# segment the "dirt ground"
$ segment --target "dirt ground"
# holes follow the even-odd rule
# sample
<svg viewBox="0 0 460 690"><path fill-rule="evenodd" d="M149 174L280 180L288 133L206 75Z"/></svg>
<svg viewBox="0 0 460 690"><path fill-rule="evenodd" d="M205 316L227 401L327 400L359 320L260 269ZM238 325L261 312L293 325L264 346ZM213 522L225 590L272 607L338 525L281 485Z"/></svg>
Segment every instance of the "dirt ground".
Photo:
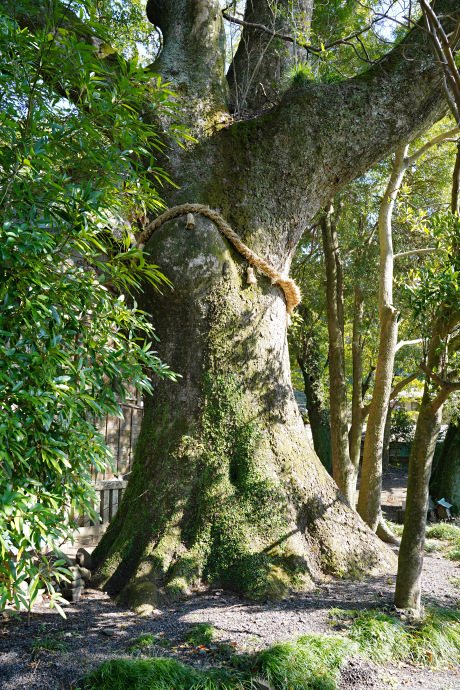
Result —
<svg viewBox="0 0 460 690"><path fill-rule="evenodd" d="M253 603L221 590L206 589L170 608L142 617L118 606L104 593L87 589L80 602L67 606L67 621L40 605L32 616L30 628L25 627L25 615L0 618L0 690L70 690L80 678L107 658L120 658L126 651L131 639L145 633L157 634L164 641L149 651L157 656L170 656L199 668L215 663L218 644L227 643L238 653L259 650L276 642L310 632L325 633L336 632L330 623L329 611L332 607L349 608L391 607L395 580L394 573L357 582L339 580L329 577L319 581L314 591L304 595L297 595L276 603ZM342 671L340 690L387 689L397 687L437 690L460 690L460 669L448 667L437 671L405 664L388 664L382 668L353 657ZM458 607L460 603L460 588L454 581L460 579L460 565L435 552L425 556L423 579L424 601L446 607ZM384 479L383 510L391 518L405 496L405 472L393 469ZM190 626L207 621L217 630L217 638L207 650L185 644L185 635Z"/></svg>

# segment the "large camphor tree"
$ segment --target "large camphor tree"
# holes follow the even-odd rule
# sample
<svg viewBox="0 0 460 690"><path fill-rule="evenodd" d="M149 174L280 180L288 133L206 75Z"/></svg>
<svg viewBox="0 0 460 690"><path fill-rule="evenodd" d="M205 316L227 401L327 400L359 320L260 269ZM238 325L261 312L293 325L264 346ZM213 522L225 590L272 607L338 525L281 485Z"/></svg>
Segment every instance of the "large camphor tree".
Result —
<svg viewBox="0 0 460 690"><path fill-rule="evenodd" d="M145 400L145 414L133 469L120 509L95 552L98 583L133 607L146 610L157 605L164 595L174 596L193 588L202 578L256 597L270 598L311 586L314 577L325 571L342 575L381 571L394 566L394 556L364 524L342 495L348 483L347 468L335 470L338 487L325 471L309 443L292 393L286 335L287 329L285 297L280 287L260 273L256 284L246 283L247 262L207 216L195 214L193 225L183 216L163 224L150 238L145 249L175 286L161 295L147 288L138 301L151 315L160 339L159 354L182 377L178 383L156 381L154 396ZM415 27L401 43L367 71L349 80L327 84L296 80L290 87L283 77L292 58L293 46L249 25L243 28L242 37L228 72L225 68L226 45L222 13L218 0L148 0L147 17L162 31L163 47L151 70L171 82L195 140L181 147L171 146L160 161L177 186L162 190L168 207L196 202L217 210L249 247L281 273L287 274L295 248L308 222L342 187L431 125L445 112L439 71L422 30ZM273 4L263 0L247 0L245 20L267 26L273 25ZM286 34L292 3L279 0L278 25ZM460 4L455 0L439 3L438 12L454 15ZM311 5L296 3L307 27ZM142 117L157 117L146 105ZM158 126L167 128L170 122L159 118ZM241 119L231 119L236 106Z"/></svg>

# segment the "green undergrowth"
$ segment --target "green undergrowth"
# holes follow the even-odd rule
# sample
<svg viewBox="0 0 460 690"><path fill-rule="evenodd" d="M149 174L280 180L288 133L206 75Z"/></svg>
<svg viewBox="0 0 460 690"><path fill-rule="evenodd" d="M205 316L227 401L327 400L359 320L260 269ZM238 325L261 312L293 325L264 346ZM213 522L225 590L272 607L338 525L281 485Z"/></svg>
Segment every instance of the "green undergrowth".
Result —
<svg viewBox="0 0 460 690"><path fill-rule="evenodd" d="M427 526L426 533L426 537L436 539L445 540L449 542L449 545L447 553L448 557L453 560L460 560L460 528L452 524L446 523L439 523Z"/></svg>
<svg viewBox="0 0 460 690"><path fill-rule="evenodd" d="M429 552L441 550L445 547L436 540L440 540L448 542L447 547L447 556L453 560L460 560L460 527L453 524L440 522L427 525L425 534L427 541L425 545L425 551ZM403 525L387 521L392 532L398 536L402 536L403 530Z"/></svg>
<svg viewBox="0 0 460 690"><path fill-rule="evenodd" d="M382 664L391 661L409 661L416 664L437 667L448 664L457 665L460 661L460 612L444 609L434 608L427 611L425 618L419 622L407 622L379 611L366 610L364 611L331 609L330 614L333 619L348 623L347 637L359 645L359 652L369 660Z"/></svg>
<svg viewBox="0 0 460 690"><path fill-rule="evenodd" d="M67 651L67 647L65 643L61 640L51 635L46 635L35 639L32 645L32 656L34 659L38 657L41 652L59 653Z"/></svg>
<svg viewBox="0 0 460 690"><path fill-rule="evenodd" d="M265 678L277 690L336 690L338 682L340 669L346 657L356 651L356 644L339 636L328 636L306 635L295 640L281 643L259 653L251 655L234 655L227 668L218 668L199 670L167 658L110 660L105 662L85 679L82 687L86 690L248 690L255 687L254 682L255 678Z"/></svg>

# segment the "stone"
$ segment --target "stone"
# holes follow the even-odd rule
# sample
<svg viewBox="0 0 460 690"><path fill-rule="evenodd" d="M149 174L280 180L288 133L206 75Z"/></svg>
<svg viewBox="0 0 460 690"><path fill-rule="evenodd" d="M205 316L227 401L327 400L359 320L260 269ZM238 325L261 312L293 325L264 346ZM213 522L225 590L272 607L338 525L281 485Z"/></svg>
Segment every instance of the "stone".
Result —
<svg viewBox="0 0 460 690"><path fill-rule="evenodd" d="M79 566L79 570L81 578L86 582L87 581L91 578L91 572L89 569L82 567Z"/></svg>
<svg viewBox="0 0 460 690"><path fill-rule="evenodd" d="M67 587L61 590L60 595L65 599L70 602L74 602L79 601L84 590L84 586L78 585L75 587Z"/></svg>
<svg viewBox="0 0 460 690"><path fill-rule="evenodd" d="M93 570L93 559L91 555L87 550L83 548L79 548L76 555L76 563L81 567L89 570Z"/></svg>
<svg viewBox="0 0 460 690"><path fill-rule="evenodd" d="M111 637L116 636L117 632L115 629L111 628L102 628L100 632L105 635L109 637Z"/></svg>

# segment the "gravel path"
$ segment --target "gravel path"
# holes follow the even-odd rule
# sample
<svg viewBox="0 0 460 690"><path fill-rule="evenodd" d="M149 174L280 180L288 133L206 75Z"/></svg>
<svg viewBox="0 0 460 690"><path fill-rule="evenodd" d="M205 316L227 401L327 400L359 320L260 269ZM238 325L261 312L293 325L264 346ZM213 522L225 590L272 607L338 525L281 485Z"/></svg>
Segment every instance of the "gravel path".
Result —
<svg viewBox="0 0 460 690"><path fill-rule="evenodd" d="M226 644L238 652L257 651L278 641L310 632L325 633L337 632L339 628L332 629L328 611L333 607L346 608L391 607L395 579L394 574L355 582L325 578L317 583L316 590L305 595L293 596L281 602L256 604L219 590L207 589L173 607L142 617L118 606L106 594L87 588L81 602L67 606L67 621L40 605L32 615L30 628L25 628L25 615L0 617L0 690L69 690L79 679L106 659L117 658L126 653L130 640L144 633L157 634L165 641L149 652L161 656L172 656L183 662L201 668L215 662L221 644ZM432 690L460 690L460 669L447 668L436 672L403 664L378 667L355 658L350 660L342 671L341 690L386 689L394 687L425 688ZM460 579L460 565L435 552L425 556L423 582L425 603L436 603L444 607L457 607L460 603L460 587L452 581ZM203 622L209 623L218 631L217 638L208 651L185 644L185 634L191 626ZM108 628L114 632L114 636L107 636L103 631Z"/></svg>

